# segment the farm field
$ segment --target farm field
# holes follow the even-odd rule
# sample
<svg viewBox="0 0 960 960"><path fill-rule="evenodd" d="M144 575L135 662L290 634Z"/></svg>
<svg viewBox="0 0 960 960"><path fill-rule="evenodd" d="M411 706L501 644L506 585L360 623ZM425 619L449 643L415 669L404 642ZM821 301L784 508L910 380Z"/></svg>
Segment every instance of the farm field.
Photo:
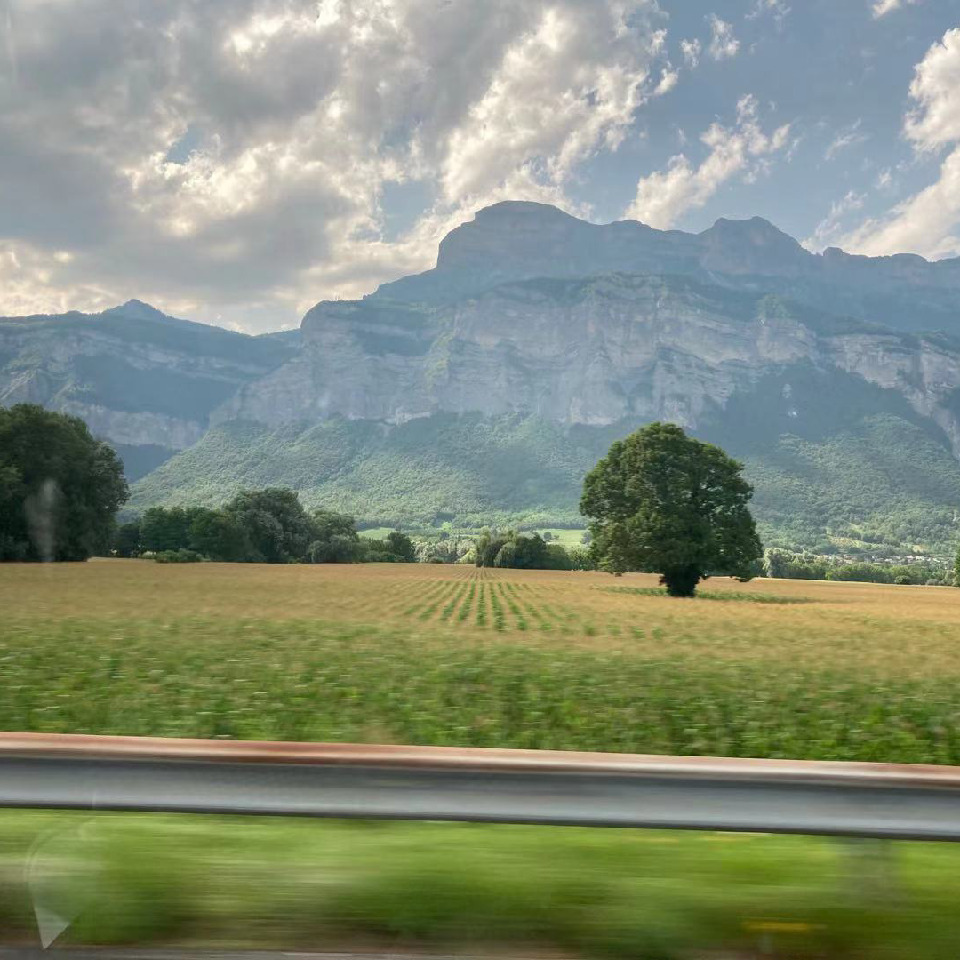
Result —
<svg viewBox="0 0 960 960"><path fill-rule="evenodd" d="M659 595L653 576L495 570L424 565L284 566L198 564L161 566L147 561L102 560L80 565L0 566L0 608L5 611L0 646L0 727L6 729L146 735L364 741L914 762L960 763L960 591L946 588L798 581L708 581L696 600L675 600Z"/></svg>
<svg viewBox="0 0 960 960"><path fill-rule="evenodd" d="M666 599L651 576L479 570L469 567L374 565L351 566L159 565L146 561L100 560L81 565L0 566L1 729L145 735L326 740L960 763L960 590L791 581L709 581L694 601ZM78 918L63 942L382 948L509 952L532 956L697 957L706 946L743 956L838 957L953 957L959 940L960 850L951 845L887 844L793 838L433 824L345 824L249 819L10 812L0 814L0 938L29 942L33 917L23 878L38 848L54 862L58 897L75 904Z"/></svg>

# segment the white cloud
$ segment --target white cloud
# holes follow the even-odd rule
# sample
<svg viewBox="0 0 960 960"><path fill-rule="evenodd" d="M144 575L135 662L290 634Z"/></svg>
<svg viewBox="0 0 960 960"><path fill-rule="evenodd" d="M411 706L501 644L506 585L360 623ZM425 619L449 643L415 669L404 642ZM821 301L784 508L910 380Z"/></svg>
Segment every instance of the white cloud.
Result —
<svg viewBox="0 0 960 960"><path fill-rule="evenodd" d="M0 61L0 242L7 257L0 279L0 313L96 308L134 295L199 319L233 318L251 327L276 327L324 296L360 296L381 281L430 266L440 234L480 206L502 198L542 199L571 208L565 192L583 159L620 144L645 101L672 88L678 76L666 60L662 16L653 0L321 0L232 0L230 4L151 0L131 15L118 16L115 1L5 0L0 7L10 17ZM399 239L384 241L383 194L391 185L421 183L426 208Z"/></svg>
<svg viewBox="0 0 960 960"><path fill-rule="evenodd" d="M873 0L871 7L871 11L874 18L878 19L901 8L905 4L914 5L922 1L920 0Z"/></svg>
<svg viewBox="0 0 960 960"><path fill-rule="evenodd" d="M887 218L869 220L840 239L837 244L850 251L874 256L887 255L900 252L913 252L932 258L960 255L960 239L955 232L960 220L960 150L954 150L943 162L936 182L894 207Z"/></svg>
<svg viewBox="0 0 960 960"><path fill-rule="evenodd" d="M875 0L871 7L874 18L879 18L885 16L886 14L895 10L901 6L902 0Z"/></svg>
<svg viewBox="0 0 960 960"><path fill-rule="evenodd" d="M695 38L691 40L682 39L680 43L681 51L685 62L691 69L696 68L699 64L702 50L702 46L700 40Z"/></svg>
<svg viewBox="0 0 960 960"><path fill-rule="evenodd" d="M660 79L653 91L653 96L661 96L674 89L679 81L679 71L675 69L668 63L666 67L662 71Z"/></svg>
<svg viewBox="0 0 960 960"><path fill-rule="evenodd" d="M932 150L960 141L960 27L947 31L941 41L934 44L916 69L909 93L916 103L915 109L908 115L905 126L906 135L922 150Z"/></svg>
<svg viewBox="0 0 960 960"><path fill-rule="evenodd" d="M754 7L746 14L746 19L750 20L754 20L766 14L772 15L775 21L779 24L788 16L791 11L791 7L786 3L786 0L756 0Z"/></svg>
<svg viewBox="0 0 960 960"><path fill-rule="evenodd" d="M894 206L886 217L869 220L847 234L839 242L848 250L873 255L912 251L932 258L960 254L960 91L960 29L947 30L941 41L934 44L917 67L910 91L915 104L905 121L904 132L919 152L948 151L940 166L938 179L929 186Z"/></svg>
<svg viewBox="0 0 960 960"><path fill-rule="evenodd" d="M715 60L727 59L736 56L740 46L739 40L735 37L732 25L721 19L716 14L712 14L707 18L711 29L711 40L708 50L711 57Z"/></svg>
<svg viewBox="0 0 960 960"><path fill-rule="evenodd" d="M854 123L840 131L828 146L824 154L824 159L828 161L833 159L837 154L846 149L866 141L868 137L860 131L862 120L858 119Z"/></svg>
<svg viewBox="0 0 960 960"><path fill-rule="evenodd" d="M509 46L490 85L451 132L441 168L444 195L450 203L484 195L516 171L523 170L546 183L558 184L569 177L575 165L601 144L617 146L641 104L649 97L649 64L664 42L663 32L640 34L627 28L624 9L618 4L600 5L581 3L545 8L533 29Z"/></svg>
<svg viewBox="0 0 960 960"><path fill-rule="evenodd" d="M737 120L731 128L715 123L699 138L710 151L699 166L694 166L685 154L674 156L665 171L656 172L638 181L636 198L625 214L659 228L671 227L686 211L703 206L725 182L737 177L750 180L765 171L769 156L783 149L789 135L789 125L784 125L766 134L759 125L757 100L752 96L746 96L737 104Z"/></svg>
<svg viewBox="0 0 960 960"><path fill-rule="evenodd" d="M45 303L44 311L65 312L75 308L74 293L59 285L59 268L70 261L71 256L67 251L42 252L27 244L16 244L0 241L0 290L2 294L0 314L10 316L30 315L37 312L36 306L38 297ZM81 298L90 310L99 310L116 305L116 299L107 291L89 283L82 286Z"/></svg>

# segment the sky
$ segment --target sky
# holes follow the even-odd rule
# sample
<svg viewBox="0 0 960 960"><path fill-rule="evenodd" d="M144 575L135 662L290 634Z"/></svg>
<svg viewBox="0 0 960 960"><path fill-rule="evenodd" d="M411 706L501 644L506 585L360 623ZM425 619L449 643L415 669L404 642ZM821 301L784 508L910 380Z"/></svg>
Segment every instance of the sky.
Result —
<svg viewBox="0 0 960 960"><path fill-rule="evenodd" d="M135 297L176 315L254 333L295 327L306 310L321 299L362 297L382 282L432 267L440 237L484 206L509 198L548 202L597 223L634 217L657 227L701 231L720 218L766 217L816 252L828 246L874 255L913 251L933 259L960 255L960 0L216 0L0 0L0 315L100 310Z"/></svg>

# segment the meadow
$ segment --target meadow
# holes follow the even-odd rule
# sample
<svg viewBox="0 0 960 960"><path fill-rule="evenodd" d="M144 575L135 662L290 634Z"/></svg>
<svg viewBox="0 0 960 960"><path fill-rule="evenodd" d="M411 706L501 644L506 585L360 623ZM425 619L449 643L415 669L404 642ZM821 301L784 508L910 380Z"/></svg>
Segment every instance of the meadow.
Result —
<svg viewBox="0 0 960 960"><path fill-rule="evenodd" d="M100 560L78 565L0 566L0 729L145 735L392 742L960 764L960 589L848 583L709 580L695 600L667 599L652 576L481 570L466 566L376 565L347 566L159 565L146 561ZM0 815L0 932L6 941L31 940L32 910L23 878L40 851L54 866L54 900L78 904L64 943L127 943L514 951L530 956L700 957L706 947L729 951L711 956L953 957L959 940L960 848L931 844L872 845L857 841L443 824L349 824L246 819L9 812Z"/></svg>

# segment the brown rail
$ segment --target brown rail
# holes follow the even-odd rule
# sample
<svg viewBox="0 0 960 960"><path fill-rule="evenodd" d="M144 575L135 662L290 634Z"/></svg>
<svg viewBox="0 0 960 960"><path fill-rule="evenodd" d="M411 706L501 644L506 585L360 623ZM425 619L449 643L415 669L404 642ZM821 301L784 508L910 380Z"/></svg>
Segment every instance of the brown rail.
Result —
<svg viewBox="0 0 960 960"><path fill-rule="evenodd" d="M323 765L490 772L609 774L688 778L793 781L920 786L960 789L960 767L778 759L689 757L565 751L295 742L217 740L32 733L0 733L0 759L16 757L116 760L193 761L216 763Z"/></svg>

